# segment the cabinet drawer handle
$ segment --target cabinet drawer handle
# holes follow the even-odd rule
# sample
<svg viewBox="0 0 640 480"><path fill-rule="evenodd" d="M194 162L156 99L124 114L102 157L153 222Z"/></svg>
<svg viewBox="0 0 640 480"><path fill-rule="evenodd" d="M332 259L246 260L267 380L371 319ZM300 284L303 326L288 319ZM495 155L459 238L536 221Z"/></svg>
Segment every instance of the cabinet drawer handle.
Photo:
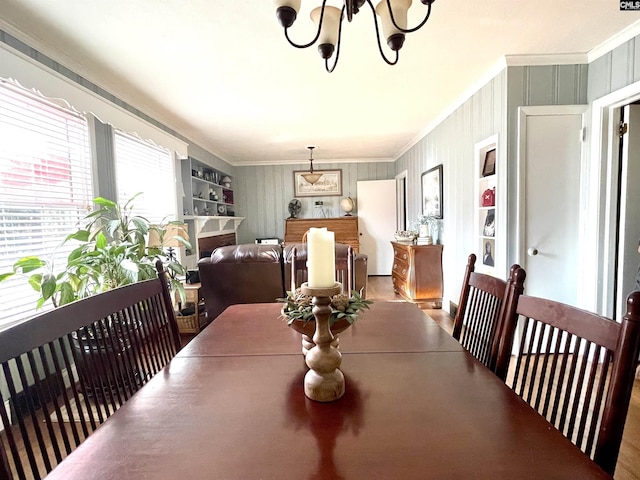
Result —
<svg viewBox="0 0 640 480"><path fill-rule="evenodd" d="M397 270L398 267L396 263L395 265L394 263L393 268L394 271Z"/></svg>
<svg viewBox="0 0 640 480"><path fill-rule="evenodd" d="M405 269L403 269L402 272L403 275L405 275L407 270Z"/></svg>
<svg viewBox="0 0 640 480"><path fill-rule="evenodd" d="M398 256L398 251L394 249L394 256Z"/></svg>
<svg viewBox="0 0 640 480"><path fill-rule="evenodd" d="M403 255L403 259L407 260L405 259L407 259L407 255L405 252Z"/></svg>

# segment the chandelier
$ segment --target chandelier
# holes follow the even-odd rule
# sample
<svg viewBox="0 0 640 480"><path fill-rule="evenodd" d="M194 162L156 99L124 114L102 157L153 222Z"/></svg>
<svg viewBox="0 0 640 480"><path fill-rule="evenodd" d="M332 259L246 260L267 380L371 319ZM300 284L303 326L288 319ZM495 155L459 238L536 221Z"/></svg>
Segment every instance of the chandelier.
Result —
<svg viewBox="0 0 640 480"><path fill-rule="evenodd" d="M290 39L288 30L295 21L300 8L301 0L274 0L277 8L276 15L284 31L287 41L296 48L306 48L318 42L318 50L321 56L325 61L325 68L330 74L335 68L339 59L342 22L345 17L350 22L366 2L372 11L378 47L381 56L387 64L394 65L398 62L399 52L403 45L406 33L411 33L416 31L426 24L431 12L431 6L435 0L419 0L428 7L425 18L415 28L407 28L407 12L413 0L381 0L375 8L370 0L345 0L341 9L333 6L326 6L327 0L323 0L322 5L312 10L311 18L317 26L317 32L315 36L308 44L297 44ZM388 46L395 54L395 59L389 59L385 54L382 47L376 13L380 18L383 34ZM334 64L329 66L329 60L336 51Z"/></svg>
<svg viewBox="0 0 640 480"><path fill-rule="evenodd" d="M310 165L310 171L301 175L307 182L313 185L324 175L321 173L314 173L313 164L313 150L316 146L309 146L307 147L310 151L310 159L309 157Z"/></svg>

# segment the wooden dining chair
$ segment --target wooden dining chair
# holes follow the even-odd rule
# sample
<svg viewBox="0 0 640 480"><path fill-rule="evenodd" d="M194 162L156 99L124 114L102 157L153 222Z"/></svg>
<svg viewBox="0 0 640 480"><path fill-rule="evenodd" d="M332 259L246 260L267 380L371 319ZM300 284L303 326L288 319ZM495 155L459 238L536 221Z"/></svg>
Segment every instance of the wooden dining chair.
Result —
<svg viewBox="0 0 640 480"><path fill-rule="evenodd" d="M335 259L336 281L342 283L342 293L346 294L350 296L354 286L355 264L355 253L351 246L345 244L335 243ZM295 244L291 249L287 249L285 263L290 265L291 290L293 291L307 281L307 243Z"/></svg>
<svg viewBox="0 0 640 480"><path fill-rule="evenodd" d="M498 356L497 372L507 372L507 384L520 396L606 471L613 475L615 468L634 381L636 362L640 348L640 292L634 292L627 298L627 312L620 323L593 313L551 300L523 295L509 300L507 308L516 312L516 316L509 318L503 329L503 339ZM517 354L512 358L512 345L508 338L518 328Z"/></svg>
<svg viewBox="0 0 640 480"><path fill-rule="evenodd" d="M158 261L159 278L122 287L56 308L0 332L0 425L4 431L0 433L0 479L41 479L153 376L167 364L180 348L180 340L165 273Z"/></svg>
<svg viewBox="0 0 640 480"><path fill-rule="evenodd" d="M511 269L508 282L486 274L475 272L476 254L470 254L468 260L453 328L453 337L478 360L493 371L496 365L502 324L505 313L504 308L506 304L505 300L509 285L513 285L512 294L516 296L522 294L525 275L524 270L515 264Z"/></svg>

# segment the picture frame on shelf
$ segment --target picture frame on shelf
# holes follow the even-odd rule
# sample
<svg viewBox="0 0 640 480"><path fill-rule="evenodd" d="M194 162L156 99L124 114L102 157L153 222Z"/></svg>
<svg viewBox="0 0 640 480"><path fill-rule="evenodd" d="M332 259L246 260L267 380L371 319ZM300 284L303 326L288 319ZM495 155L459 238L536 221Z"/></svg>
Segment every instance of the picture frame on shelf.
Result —
<svg viewBox="0 0 640 480"><path fill-rule="evenodd" d="M424 172L421 177L422 205L422 215L429 216L433 216L438 219L443 219L443 165L440 164Z"/></svg>
<svg viewBox="0 0 640 480"><path fill-rule="evenodd" d="M488 209L483 228L483 235L489 237L495 237L495 209Z"/></svg>
<svg viewBox="0 0 640 480"><path fill-rule="evenodd" d="M483 265L490 267L494 267L495 263L494 256L494 251L495 241L492 239L485 239L483 242L482 261Z"/></svg>
<svg viewBox="0 0 640 480"><path fill-rule="evenodd" d="M308 182L304 179L303 174L310 173L306 170L293 172L294 178L294 197L301 197L324 196L342 196L342 169L336 169L334 170L315 170L314 173L322 174L320 178L316 183L312 184Z"/></svg>
<svg viewBox="0 0 640 480"><path fill-rule="evenodd" d="M484 177L496 174L495 173L496 153L496 148L491 149L486 152L482 171L482 176Z"/></svg>

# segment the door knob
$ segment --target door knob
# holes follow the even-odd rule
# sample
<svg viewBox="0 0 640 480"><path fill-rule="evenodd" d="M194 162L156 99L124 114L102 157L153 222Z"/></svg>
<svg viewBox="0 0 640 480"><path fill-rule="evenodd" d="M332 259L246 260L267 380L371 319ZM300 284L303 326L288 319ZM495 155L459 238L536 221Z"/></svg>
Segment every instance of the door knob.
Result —
<svg viewBox="0 0 640 480"><path fill-rule="evenodd" d="M527 254L530 256L536 256L538 254L538 250L536 248L532 247L530 247L529 249L528 247Z"/></svg>

